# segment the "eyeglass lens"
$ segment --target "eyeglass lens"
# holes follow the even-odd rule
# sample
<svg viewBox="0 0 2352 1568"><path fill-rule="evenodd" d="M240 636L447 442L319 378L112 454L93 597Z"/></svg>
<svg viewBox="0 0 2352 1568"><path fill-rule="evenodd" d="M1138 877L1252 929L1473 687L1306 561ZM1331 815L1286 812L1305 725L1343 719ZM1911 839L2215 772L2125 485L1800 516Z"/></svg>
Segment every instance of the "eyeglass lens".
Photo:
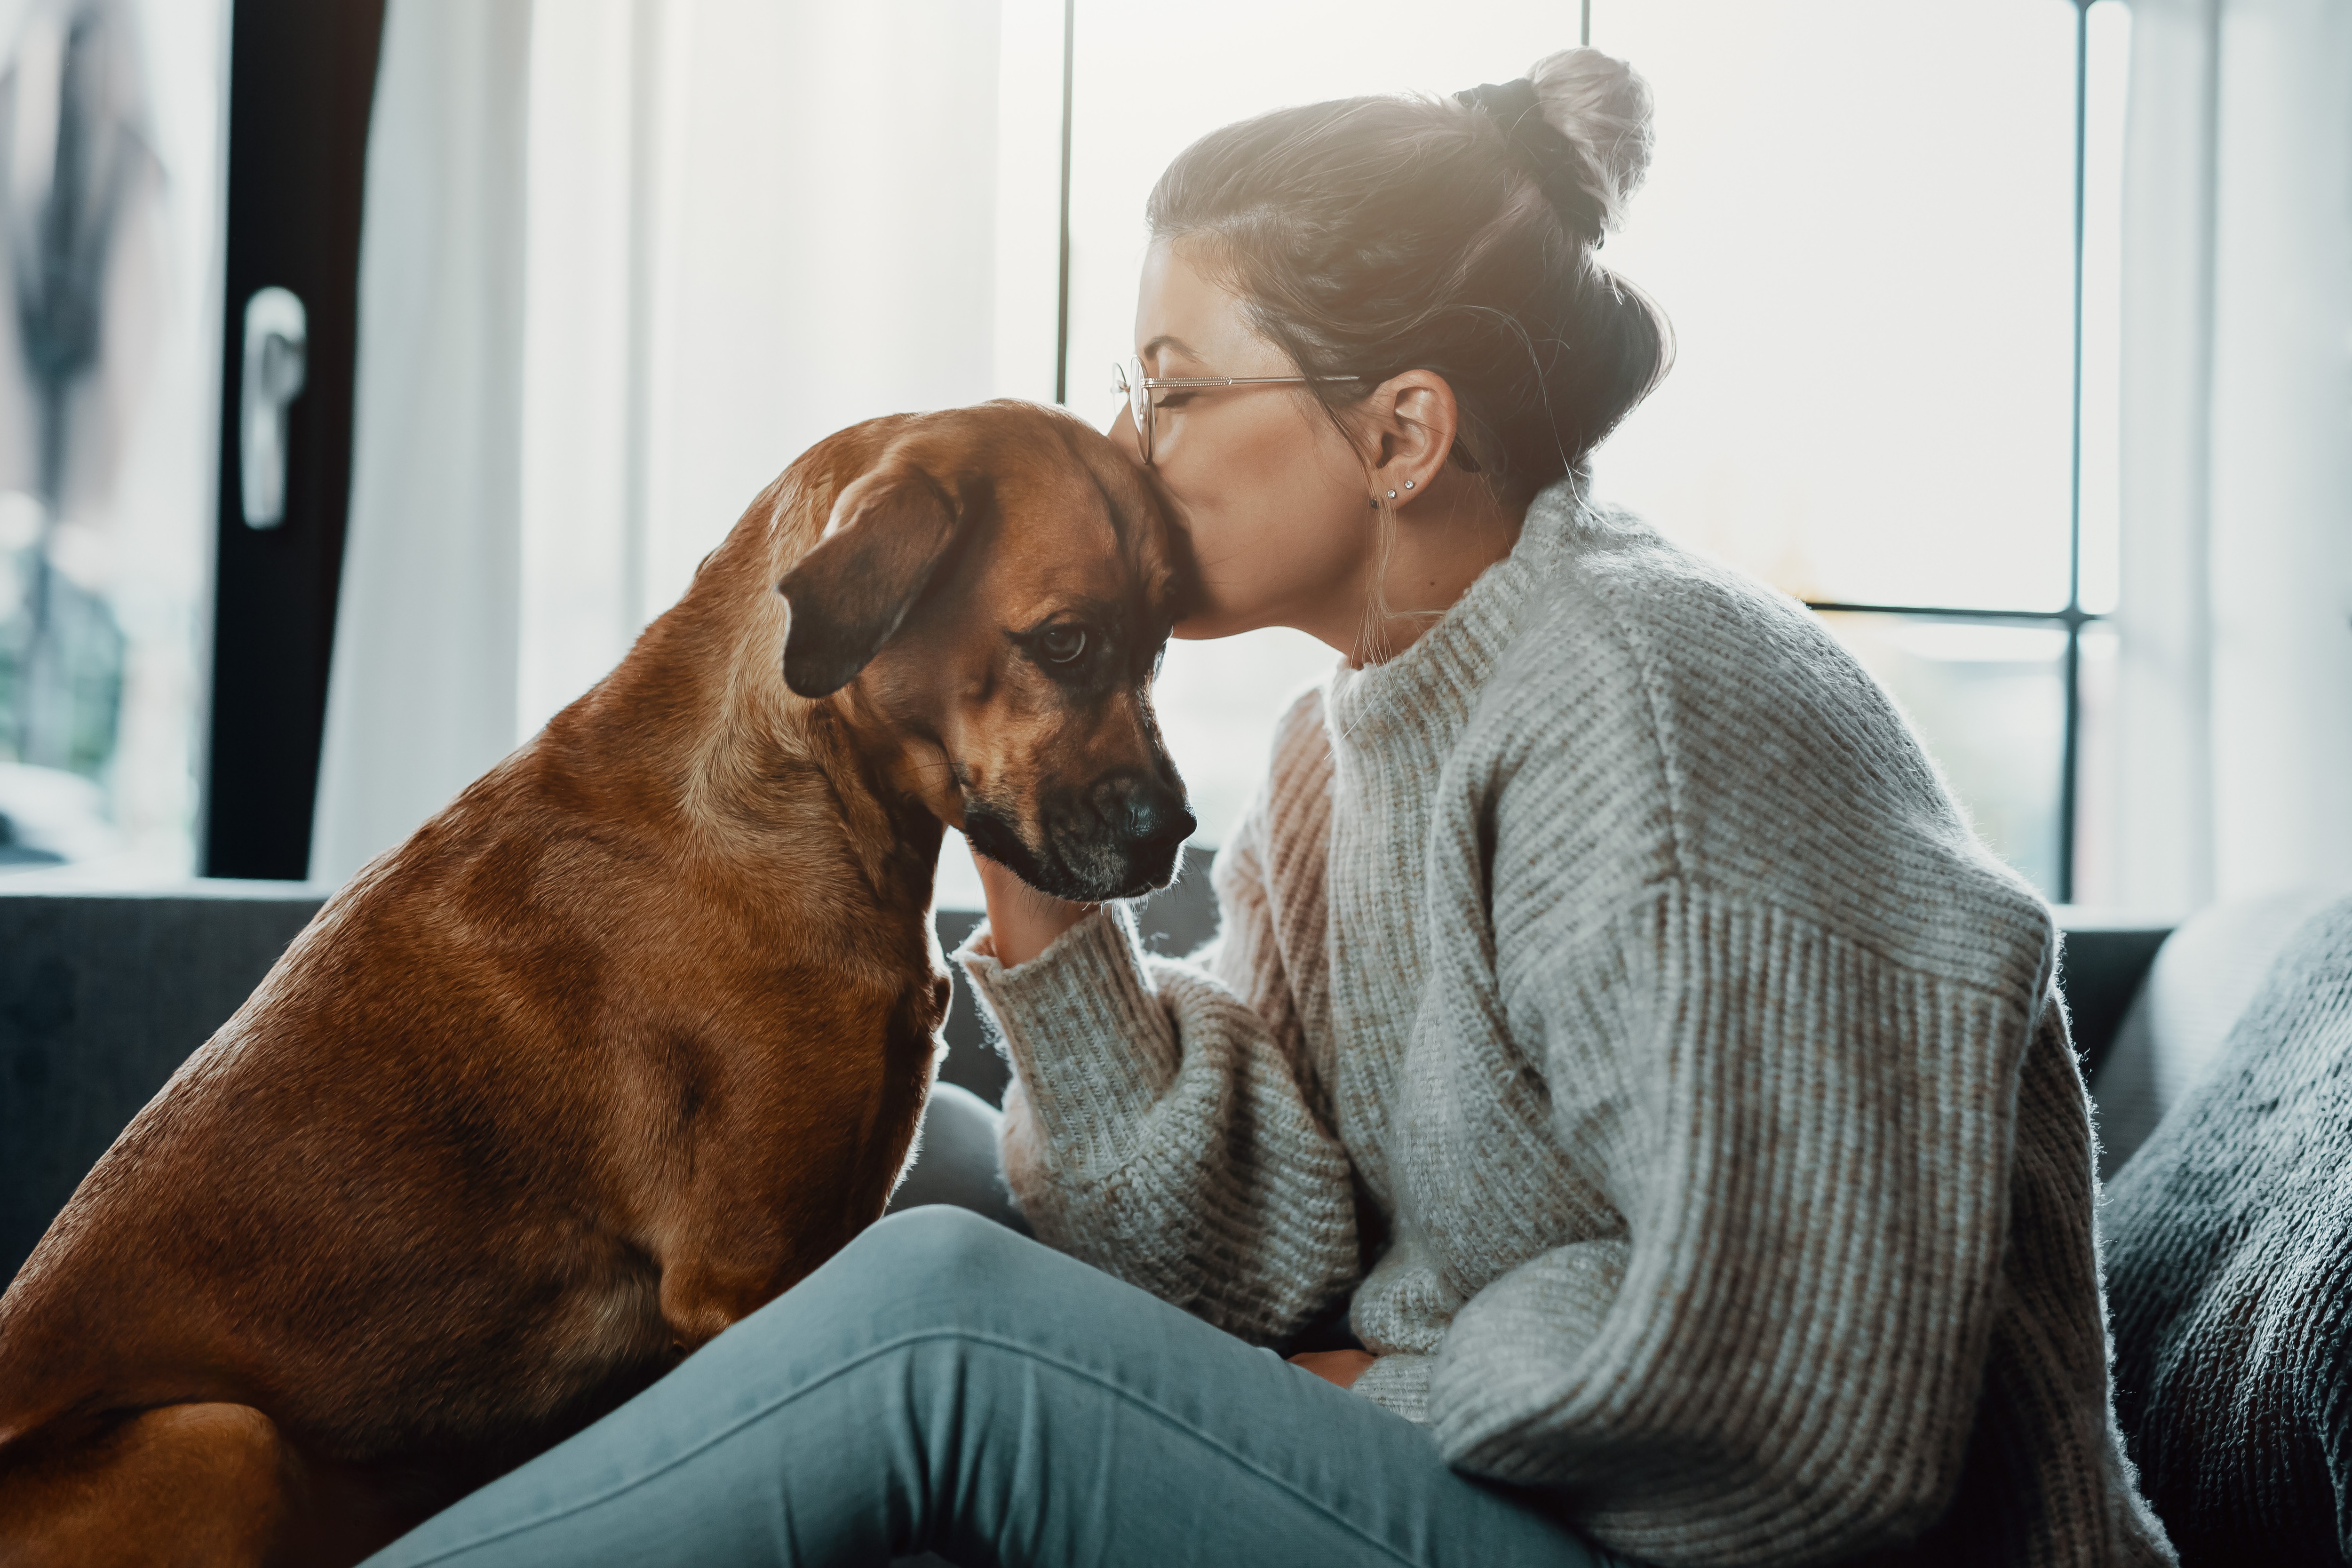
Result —
<svg viewBox="0 0 2352 1568"><path fill-rule="evenodd" d="M1129 356L1122 368L1121 382L1127 394L1130 411L1138 434L1141 458L1148 464L1152 457L1153 416L1153 400L1146 383L1146 373L1139 356Z"/></svg>

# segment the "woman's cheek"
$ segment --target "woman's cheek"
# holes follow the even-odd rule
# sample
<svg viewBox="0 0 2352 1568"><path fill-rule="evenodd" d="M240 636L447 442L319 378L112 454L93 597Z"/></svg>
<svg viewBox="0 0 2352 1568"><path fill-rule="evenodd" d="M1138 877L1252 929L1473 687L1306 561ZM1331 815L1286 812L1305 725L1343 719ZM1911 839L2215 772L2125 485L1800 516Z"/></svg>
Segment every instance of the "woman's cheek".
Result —
<svg viewBox="0 0 2352 1568"><path fill-rule="evenodd" d="M1250 549L1246 528L1236 528L1232 518L1220 515L1204 518L1192 532L1193 560L1208 603L1218 607L1233 607L1236 594L1248 583Z"/></svg>
<svg viewBox="0 0 2352 1568"><path fill-rule="evenodd" d="M1287 564L1269 544L1278 536L1254 519L1220 512L1197 518L1192 531L1192 546L1198 586L1198 604L1192 618L1202 635L1224 635L1256 624L1254 612L1278 600Z"/></svg>

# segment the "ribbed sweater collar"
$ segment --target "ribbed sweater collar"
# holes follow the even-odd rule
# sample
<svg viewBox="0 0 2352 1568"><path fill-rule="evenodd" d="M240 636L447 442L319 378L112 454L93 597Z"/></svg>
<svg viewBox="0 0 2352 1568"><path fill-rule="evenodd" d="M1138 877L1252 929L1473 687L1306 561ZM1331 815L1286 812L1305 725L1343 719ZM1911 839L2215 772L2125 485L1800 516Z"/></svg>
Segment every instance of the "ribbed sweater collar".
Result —
<svg viewBox="0 0 2352 1568"><path fill-rule="evenodd" d="M1537 589L1555 571L1583 514L1576 479L1568 477L1546 489L1532 502L1513 551L1483 573L1452 607L1413 644L1388 661L1357 669L1341 664L1327 689L1326 710L1335 753L1341 767L1379 771L1381 763L1421 764L1424 747L1446 750L1468 714L1471 703L1516 636Z"/></svg>

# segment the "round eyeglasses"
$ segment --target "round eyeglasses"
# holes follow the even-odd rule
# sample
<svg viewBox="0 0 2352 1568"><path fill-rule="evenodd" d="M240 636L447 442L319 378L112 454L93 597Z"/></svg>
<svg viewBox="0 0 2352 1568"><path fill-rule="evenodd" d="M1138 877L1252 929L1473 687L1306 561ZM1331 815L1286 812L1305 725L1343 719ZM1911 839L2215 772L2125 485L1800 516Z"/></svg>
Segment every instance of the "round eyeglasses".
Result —
<svg viewBox="0 0 2352 1568"><path fill-rule="evenodd" d="M1124 361L1114 363L1112 390L1126 398L1138 433L1142 460L1148 467L1153 459L1155 410L1166 392L1180 390L1204 390L1256 384L1305 384L1315 379L1304 375L1223 377L1148 377L1139 356L1130 355Z"/></svg>

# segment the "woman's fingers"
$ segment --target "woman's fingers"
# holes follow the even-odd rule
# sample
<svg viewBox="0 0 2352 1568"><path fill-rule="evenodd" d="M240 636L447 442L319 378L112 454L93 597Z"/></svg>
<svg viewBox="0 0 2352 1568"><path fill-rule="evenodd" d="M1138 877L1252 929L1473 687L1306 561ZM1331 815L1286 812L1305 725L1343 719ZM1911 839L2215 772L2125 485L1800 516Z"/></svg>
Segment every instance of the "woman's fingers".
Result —
<svg viewBox="0 0 2352 1568"><path fill-rule="evenodd" d="M1289 1358L1292 1363L1342 1388L1349 1388L1377 1358L1367 1351L1343 1350L1302 1352Z"/></svg>
<svg viewBox="0 0 2352 1568"><path fill-rule="evenodd" d="M1097 906L1057 900L1029 886L1004 866L974 849L971 854L982 882L990 927L989 947L998 962L1009 968L1034 958Z"/></svg>

